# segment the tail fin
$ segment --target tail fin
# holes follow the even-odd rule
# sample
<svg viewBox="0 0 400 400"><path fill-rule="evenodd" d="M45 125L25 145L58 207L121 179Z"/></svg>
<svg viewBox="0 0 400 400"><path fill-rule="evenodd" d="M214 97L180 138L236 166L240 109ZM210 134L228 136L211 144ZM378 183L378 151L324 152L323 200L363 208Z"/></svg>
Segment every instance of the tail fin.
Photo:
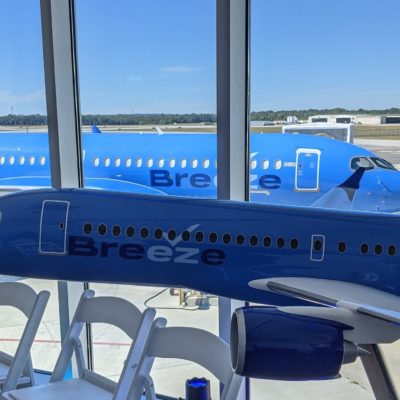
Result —
<svg viewBox="0 0 400 400"><path fill-rule="evenodd" d="M343 209L353 209L352 205L356 192L360 187L360 182L365 172L365 168L360 167L347 179L341 184L334 188L330 190L318 200L311 204L312 207L334 208Z"/></svg>
<svg viewBox="0 0 400 400"><path fill-rule="evenodd" d="M159 127L157 126L153 128L157 131L158 135L160 135L164 134L163 130Z"/></svg>
<svg viewBox="0 0 400 400"><path fill-rule="evenodd" d="M91 132L94 134L99 134L103 132L97 127L97 126L93 124L91 127Z"/></svg>

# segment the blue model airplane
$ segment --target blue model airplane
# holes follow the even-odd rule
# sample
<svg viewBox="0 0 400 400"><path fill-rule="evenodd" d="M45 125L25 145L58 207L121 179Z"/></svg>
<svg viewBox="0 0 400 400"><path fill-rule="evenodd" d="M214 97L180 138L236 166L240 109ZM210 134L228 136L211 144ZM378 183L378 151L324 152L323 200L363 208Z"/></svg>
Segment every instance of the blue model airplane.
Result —
<svg viewBox="0 0 400 400"><path fill-rule="evenodd" d="M316 136L287 134L251 134L250 186L252 201L274 204L311 205L319 207L391 212L400 210L400 173L393 165L369 151L347 143ZM93 134L83 134L85 187L152 194L162 194L211 198L216 197L216 134L112 134L102 133L97 129ZM11 190L30 187L50 186L50 175L47 134L23 134L13 133L0 135L0 188ZM360 181L360 188L352 199L332 191L339 185L343 183L361 166L365 169Z"/></svg>
<svg viewBox="0 0 400 400"><path fill-rule="evenodd" d="M359 353L358 345L373 343L391 342L400 338L400 253L398 235L400 215L323 209L146 195L79 189L44 189L13 194L0 197L0 273L48 279L186 287L219 295L264 304L272 304L276 307L251 307L238 309L233 317L231 340L233 364L237 373L259 378L301 380L335 377L344 362L354 361ZM357 191L358 176L344 190Z"/></svg>

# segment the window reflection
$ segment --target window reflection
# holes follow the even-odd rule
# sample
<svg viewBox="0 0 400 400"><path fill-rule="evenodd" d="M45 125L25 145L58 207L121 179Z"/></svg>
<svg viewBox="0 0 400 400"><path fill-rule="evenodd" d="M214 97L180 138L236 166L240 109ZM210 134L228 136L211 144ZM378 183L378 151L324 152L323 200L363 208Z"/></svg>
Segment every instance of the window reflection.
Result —
<svg viewBox="0 0 400 400"><path fill-rule="evenodd" d="M2 19L0 26L0 48L2 56L0 67L0 177L17 179L23 177L26 187L43 186L44 180L37 181L36 176L45 176L50 184L50 173L42 168L40 174L37 167L45 165L45 155L48 150L45 92L42 39L41 34L40 3L35 1L14 0L0 2L0 12ZM59 323L57 285L56 281L50 281L12 277L1 275L0 282L9 281L22 282L30 286L36 291L49 290L51 294L43 319L31 350L33 367L37 369L51 371L54 367L60 348L60 327ZM25 316L7 307L2 307L1 311L2 324L0 324L0 350L10 354L14 353L26 321ZM17 186L23 188L19 180ZM3 184L0 179L0 189ZM2 195L6 191L1 190Z"/></svg>
<svg viewBox="0 0 400 400"><path fill-rule="evenodd" d="M386 96L389 91L399 93L399 81L396 77L400 59L389 55L400 32L392 13L399 13L399 4L392 1L387 4L390 10L383 18L375 18L382 10L382 4L377 1L369 2L368 9L361 10L358 2L298 2L253 0L251 14L251 86L252 134L250 140L250 152L258 151L259 164L255 170L250 160L250 174L268 175L268 196L252 193L251 200L281 204L311 206L380 212L392 212L400 209L400 174L396 177L396 168L400 161L399 145L389 139L398 138L399 124L391 124L391 109L398 115L398 96ZM272 398L300 398L371 399L375 398L360 360L341 369L341 378L332 381L316 382L282 382L251 380L251 396L256 399L264 397L266 392ZM396 257L396 244L376 239L370 242L361 240L355 246L346 239L333 245L340 254L356 253L363 257ZM397 385L396 374L400 364L398 343L382 346L394 381ZM282 246L282 250L299 248L303 245L290 238L278 243L274 237L266 237L265 246ZM371 43L384 43L381 50L388 54L380 58L370 57L367 63L363 57ZM350 188L362 176L353 198L342 198L336 187ZM260 179L251 181L252 189L261 190ZM351 40L351 48L342 45L345 40ZM339 123L351 124L351 128L337 125ZM354 134L354 144L347 144L352 138L350 132ZM339 20L341 27L339 32L335 22ZM349 63L344 62L349 56L353 60ZM372 22L375 27L374 31L369 30Z"/></svg>
<svg viewBox="0 0 400 400"><path fill-rule="evenodd" d="M215 45L215 0L171 0L167 2L153 0L145 2L128 0L117 2L90 0L76 0L79 72L81 91L81 115L92 115L94 127L83 126L82 141L89 160L84 166L85 178L91 178L92 173L101 178L107 178L109 184L116 180L138 184L117 186L117 190L133 190L137 188L152 188L151 176L162 181L156 189L186 196L192 174L202 173L201 168L211 169L216 152L215 147L209 155L204 149L210 147L200 144L193 147L186 138L186 130L191 131L190 140L202 134L198 130L215 131L215 124L210 128L201 122L190 123L176 122L184 115L191 119L196 114L209 113L215 116L215 72L216 68ZM158 315L168 318L168 326L181 325L201 328L217 333L218 305L215 297L192 291L174 289L100 284L90 284L98 295L116 295L131 301L140 308L155 307ZM212 398L218 400L219 385L209 373L186 362L157 360L151 372L157 391L176 397L185 397L185 380L197 376L211 378ZM120 373L112 365L122 365L127 353L126 337L118 331L95 325L93 329L94 369L113 379ZM103 226L92 226L89 220L82 228L86 235L111 234L117 240L163 240L163 233L171 240L176 240L178 233L172 229L162 230L129 220L117 226L105 220ZM202 232L202 240L217 241L216 233ZM190 232L181 234L183 242L189 240ZM209 304L198 304L202 296ZM173 187L167 187L171 180L175 181ZM93 165L99 167L93 173Z"/></svg>

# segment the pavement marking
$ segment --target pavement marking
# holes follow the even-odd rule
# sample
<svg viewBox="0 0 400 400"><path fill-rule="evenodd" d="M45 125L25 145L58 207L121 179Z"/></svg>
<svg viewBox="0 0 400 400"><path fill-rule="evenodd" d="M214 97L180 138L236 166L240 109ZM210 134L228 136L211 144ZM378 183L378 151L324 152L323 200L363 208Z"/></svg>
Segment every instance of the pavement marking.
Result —
<svg viewBox="0 0 400 400"><path fill-rule="evenodd" d="M93 345L97 345L116 346L131 346L131 343L121 342L109 342L95 341L94 340ZM43 339L38 339L34 340L34 343L44 343L57 344L61 344L61 340ZM15 338L0 338L0 342L19 342L20 340L21 339Z"/></svg>

